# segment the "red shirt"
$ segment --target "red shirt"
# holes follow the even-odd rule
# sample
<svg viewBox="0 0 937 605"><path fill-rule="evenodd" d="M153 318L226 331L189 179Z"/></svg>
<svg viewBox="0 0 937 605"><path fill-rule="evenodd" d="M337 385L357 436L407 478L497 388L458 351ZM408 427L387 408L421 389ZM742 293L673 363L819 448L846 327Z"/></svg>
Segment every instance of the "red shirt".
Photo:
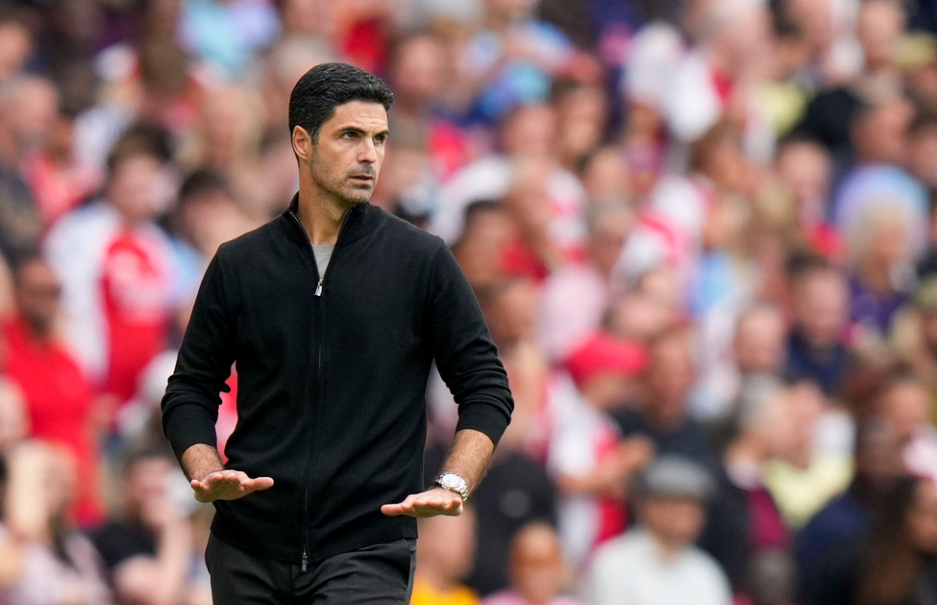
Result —
<svg viewBox="0 0 937 605"><path fill-rule="evenodd" d="M164 349L169 320L168 281L172 279L166 259L160 257L162 252L128 231L117 236L107 248L101 280L108 332L108 366L105 391L116 396L124 403L136 393L138 377L152 359Z"/></svg>
<svg viewBox="0 0 937 605"><path fill-rule="evenodd" d="M103 520L101 503L99 499L98 463L99 451L90 429L94 393L77 364L63 345L53 340L39 340L22 318L15 318L2 326L8 346L5 374L18 385L25 397L31 422L31 436L61 445L74 455L77 467L78 491L74 511L77 521L84 526Z"/></svg>

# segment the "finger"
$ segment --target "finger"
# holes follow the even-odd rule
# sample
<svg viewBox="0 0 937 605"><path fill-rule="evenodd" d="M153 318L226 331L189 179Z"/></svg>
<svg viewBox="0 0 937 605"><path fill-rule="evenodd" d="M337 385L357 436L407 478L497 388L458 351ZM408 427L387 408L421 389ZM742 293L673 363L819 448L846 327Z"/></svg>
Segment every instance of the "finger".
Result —
<svg viewBox="0 0 937 605"><path fill-rule="evenodd" d="M404 514L402 504L388 504L382 506L381 509L382 514L392 517L399 516Z"/></svg>
<svg viewBox="0 0 937 605"><path fill-rule="evenodd" d="M268 477L261 477L253 479L247 478L241 480L239 486L241 490L258 491L266 490L273 486L273 479Z"/></svg>

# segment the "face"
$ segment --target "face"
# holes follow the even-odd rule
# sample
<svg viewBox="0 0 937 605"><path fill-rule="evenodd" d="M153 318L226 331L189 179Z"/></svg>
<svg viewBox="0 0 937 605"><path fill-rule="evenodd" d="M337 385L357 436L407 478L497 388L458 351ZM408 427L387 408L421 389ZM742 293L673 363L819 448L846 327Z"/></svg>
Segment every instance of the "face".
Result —
<svg viewBox="0 0 937 605"><path fill-rule="evenodd" d="M883 395L881 402L881 412L886 422L895 429L901 439L907 439L921 427L927 424L931 414L932 401L929 392L921 385L911 382L895 384Z"/></svg>
<svg viewBox="0 0 937 605"><path fill-rule="evenodd" d="M544 105L529 105L516 110L504 125L503 140L503 146L509 155L523 155L538 156L552 152L556 137L556 115L552 109Z"/></svg>
<svg viewBox="0 0 937 605"><path fill-rule="evenodd" d="M155 457L138 459L128 471L124 483L124 500L129 512L133 514L139 514L142 508L149 502L162 501L167 498L169 491L169 484L176 466L169 460Z"/></svg>
<svg viewBox="0 0 937 605"><path fill-rule="evenodd" d="M385 155L385 146L388 136L388 117L382 104L360 101L353 101L336 107L333 116L323 124L315 141L303 128L296 126L293 135L293 146L305 171L309 169L313 187L343 205L368 202L372 196Z"/></svg>
<svg viewBox="0 0 937 605"><path fill-rule="evenodd" d="M634 216L627 207L606 212L592 229L589 241L589 250L593 261L600 272L605 275L610 275L620 255L623 244L634 222Z"/></svg>
<svg viewBox="0 0 937 605"><path fill-rule="evenodd" d="M491 283L501 276L501 263L503 251L511 242L513 235L512 222L503 209L491 209L474 215L471 225L467 226L462 238L454 249L454 253L469 282L475 287Z"/></svg>
<svg viewBox="0 0 937 605"><path fill-rule="evenodd" d="M885 422L873 427L868 428L858 436L856 446L855 459L856 475L866 480L877 489L883 490L896 478L904 472L904 467L902 455L902 443L898 432Z"/></svg>
<svg viewBox="0 0 937 605"><path fill-rule="evenodd" d="M618 148L607 148L595 154L590 160L583 171L582 181L591 202L623 202L632 198L632 188L631 173L625 156Z"/></svg>
<svg viewBox="0 0 937 605"><path fill-rule="evenodd" d="M420 520L419 526L418 557L420 562L425 561L452 582L461 582L470 571L474 559L475 543L475 517L472 509L466 508L458 517L438 516ZM418 563L417 570L423 565Z"/></svg>
<svg viewBox="0 0 937 605"><path fill-rule="evenodd" d="M38 261L28 263L19 270L16 292L17 306L20 313L33 328L43 333L49 332L59 312L59 303L61 295L61 284L52 268L44 262Z"/></svg>
<svg viewBox="0 0 937 605"><path fill-rule="evenodd" d="M649 497L644 502L642 508L642 520L650 532L659 540L673 547L682 548L691 544L695 541L702 529L705 519L704 508L698 500L686 497Z"/></svg>
<svg viewBox="0 0 937 605"><path fill-rule="evenodd" d="M848 294L845 282L841 277L829 272L819 272L805 277L796 289L794 308L796 322L812 345L819 347L831 347L841 340L848 313Z"/></svg>
<svg viewBox="0 0 937 605"><path fill-rule="evenodd" d="M818 145L810 143L796 143L785 147L778 158L777 165L777 172L780 179L789 186L797 203L802 204L806 202L825 202L829 191L830 169L830 162L828 154Z"/></svg>
<svg viewBox="0 0 937 605"><path fill-rule="evenodd" d="M904 27L904 19L900 8L887 2L869 2L863 4L858 20L857 35L865 56L865 60L868 67L881 67L889 65L893 62Z"/></svg>
<svg viewBox="0 0 937 605"><path fill-rule="evenodd" d="M438 98L445 88L446 82L445 47L435 39L427 36L415 38L406 43L402 49L395 70L395 94L400 98L419 104L431 104Z"/></svg>
<svg viewBox="0 0 937 605"><path fill-rule="evenodd" d="M864 163L877 162L903 164L907 154L907 129L913 117L914 109L906 100L900 99L883 105L873 110L855 125L855 145L857 154Z"/></svg>
<svg viewBox="0 0 937 605"><path fill-rule="evenodd" d="M137 223L151 220L165 208L169 198L166 185L168 177L158 159L143 154L123 159L115 168L109 180L107 189L108 199L112 204L128 222Z"/></svg>
<svg viewBox="0 0 937 605"><path fill-rule="evenodd" d="M694 381L694 370L689 337L677 334L666 337L655 345L651 352L651 365L648 374L648 387L650 391L650 405L667 419L675 419L685 413L687 395Z"/></svg>
<svg viewBox="0 0 937 605"><path fill-rule="evenodd" d="M20 85L8 106L6 118L12 133L21 150L25 153L38 150L45 142L56 122L59 111L58 93L52 84L44 80L32 79Z"/></svg>
<svg viewBox="0 0 937 605"><path fill-rule="evenodd" d="M898 215L891 220L880 224L877 228L871 242L868 252L871 259L879 266L893 267L907 260L911 253L907 242L909 230L902 217Z"/></svg>
<svg viewBox="0 0 937 605"><path fill-rule="evenodd" d="M528 340L533 339L536 327L538 304L538 293L536 287L529 281L516 281L507 286L497 297L492 305L488 320L494 340L504 346L508 346L521 340Z"/></svg>
<svg viewBox="0 0 937 605"><path fill-rule="evenodd" d="M511 577L515 588L531 605L540 605L550 602L562 589L565 583L567 570L562 555L559 541L555 531L547 526L535 526L520 531L515 540L511 555Z"/></svg>
<svg viewBox="0 0 937 605"><path fill-rule="evenodd" d="M0 81L19 71L29 56L32 46L32 41L30 33L27 29L18 23L10 21L0 26Z"/></svg>
<svg viewBox="0 0 937 605"><path fill-rule="evenodd" d="M784 344L786 329L783 318L780 312L774 309L764 309L752 313L742 318L738 325L735 343L735 349L736 361L740 371L746 373L775 373L782 363L785 351Z"/></svg>

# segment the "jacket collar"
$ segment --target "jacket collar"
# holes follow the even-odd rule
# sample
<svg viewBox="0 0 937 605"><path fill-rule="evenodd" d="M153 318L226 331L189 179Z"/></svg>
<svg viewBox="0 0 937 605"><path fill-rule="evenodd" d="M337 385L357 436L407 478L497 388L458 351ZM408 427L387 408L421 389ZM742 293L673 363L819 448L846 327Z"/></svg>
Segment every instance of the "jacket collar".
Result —
<svg viewBox="0 0 937 605"><path fill-rule="evenodd" d="M343 244L359 238L367 234L377 225L383 211L379 208L369 203L359 203L351 207L341 236ZM288 236L303 245L308 245L309 239L299 220L298 213L298 205L299 195L297 191L292 198L288 208L277 219L283 224Z"/></svg>

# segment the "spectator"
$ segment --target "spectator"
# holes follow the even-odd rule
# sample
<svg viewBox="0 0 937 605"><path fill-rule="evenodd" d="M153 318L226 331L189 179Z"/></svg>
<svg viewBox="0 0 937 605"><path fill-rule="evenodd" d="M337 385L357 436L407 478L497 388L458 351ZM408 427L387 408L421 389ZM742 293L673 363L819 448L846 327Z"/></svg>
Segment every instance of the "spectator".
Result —
<svg viewBox="0 0 937 605"><path fill-rule="evenodd" d="M937 391L937 279L930 273L921 283L911 299L910 304L896 317L893 327L891 344L901 359L914 374L925 383L931 392Z"/></svg>
<svg viewBox="0 0 937 605"><path fill-rule="evenodd" d="M531 104L517 107L505 116L499 129L502 154L484 156L460 170L447 180L440 194L441 205L433 218L430 230L450 243L457 240L463 228L464 208L472 201L482 199L501 199L517 182L517 161L527 159L544 169L546 174L537 174L549 202L550 233L556 244L563 248L581 245L585 231L582 219L586 202L582 185L573 173L560 167L556 157L557 118L554 110L547 105Z"/></svg>
<svg viewBox="0 0 937 605"><path fill-rule="evenodd" d="M830 154L823 146L811 139L794 137L780 144L775 162L775 171L781 187L786 189L792 203L792 219L798 244L825 258L836 260L841 257L843 244L840 235L828 221L832 170Z"/></svg>
<svg viewBox="0 0 937 605"><path fill-rule="evenodd" d="M729 584L716 562L692 545L704 526L706 504L713 490L712 479L704 469L693 462L677 457L660 457L644 471L636 500L640 525L605 545L596 555L587 582L588 604L593 605L608 605L625 602L640 605L647 603L692 605L727 604L732 602Z"/></svg>
<svg viewBox="0 0 937 605"><path fill-rule="evenodd" d="M30 420L30 435L61 446L69 451L77 464L76 500L73 512L79 525L86 526L99 522L104 514L100 495L103 486L99 472L101 454L97 442L100 426L93 389L61 339L56 326L61 318L60 298L62 291L61 282L47 262L40 257L33 257L19 264L15 274L17 314L2 327L9 348L3 368L6 374L22 392Z"/></svg>
<svg viewBox="0 0 937 605"><path fill-rule="evenodd" d="M792 266L790 275L792 327L788 341L785 370L788 374L808 377L816 381L828 396L840 395L848 357L844 343L846 324L848 320L848 294L846 281L839 272L821 260L807 258L798 266Z"/></svg>
<svg viewBox="0 0 937 605"><path fill-rule="evenodd" d="M477 518L474 558L470 573L464 582L480 595L489 595L508 586L509 580L509 557L511 540L519 529L531 523L555 525L557 518L556 487L541 463L522 450L523 435L518 436L519 428L512 424L502 438L484 482L472 495L472 507ZM438 476L447 451L442 441L428 444L425 455L426 484L430 484Z"/></svg>
<svg viewBox="0 0 937 605"><path fill-rule="evenodd" d="M522 526L515 534L512 540L510 550L511 588L494 594L483 600L483 605L579 605L577 601L561 594L569 583L571 575L563 557L558 535L552 526L540 522Z"/></svg>
<svg viewBox="0 0 937 605"><path fill-rule="evenodd" d="M21 568L17 581L5 590L4 602L13 605L56 605L66 603L78 605L109 605L112 601L101 567L100 558L90 541L72 528L67 515L74 493L76 479L72 457L66 452L40 442L27 442L17 446L9 455L9 472L3 510L3 521L13 538Z"/></svg>
<svg viewBox="0 0 937 605"><path fill-rule="evenodd" d="M566 557L575 567L581 567L597 546L625 529L624 500L629 478L649 461L654 452L647 438L639 435L623 441L607 411L627 396L631 379L641 371L644 361L642 350L626 343L621 343L602 333L598 333L573 352L565 363L575 387L557 394L550 417L551 434L547 457L547 467L554 476L561 497L559 503L559 529Z"/></svg>
<svg viewBox="0 0 937 605"><path fill-rule="evenodd" d="M74 144L75 128L75 116L67 112L60 112L42 147L31 155L25 162L24 173L45 226L50 226L59 218L95 192L101 184L102 176L94 165L77 157Z"/></svg>
<svg viewBox="0 0 937 605"><path fill-rule="evenodd" d="M466 205L463 231L459 238L452 246L453 252L474 290L478 291L493 284L503 277L502 261L504 253L512 238L512 229L509 218L501 203L489 200L478 200Z"/></svg>
<svg viewBox="0 0 937 605"><path fill-rule="evenodd" d="M131 452L125 464L121 490L123 509L121 516L110 519L92 532L91 537L107 568L117 603L140 605L176 605L182 600L192 557L192 537L186 517L197 504L187 498L183 507L178 496L186 491L174 489L179 486L185 486L185 478L181 475L171 454L165 449Z"/></svg>
<svg viewBox="0 0 937 605"><path fill-rule="evenodd" d="M629 209L621 204L608 203L592 206L589 219L588 262L571 264L557 271L546 280L540 293L539 333L551 360L561 361L586 338L598 329L611 304L612 274L619 252L628 234L633 218Z"/></svg>
<svg viewBox="0 0 937 605"><path fill-rule="evenodd" d="M937 492L932 481L914 477L904 477L895 483L887 492L867 538L839 551L840 565L834 570L829 570L818 594L817 602L832 605L855 603L861 605L890 605L902 603L929 604L937 582L937 575L930 558L937 550Z"/></svg>
<svg viewBox="0 0 937 605"><path fill-rule="evenodd" d="M658 454L669 454L680 455L694 460L713 470L718 467L718 461L707 442L701 425L689 415L688 396L695 377L695 369L691 351L691 332L686 326L677 326L655 337L648 346L649 363L643 379L643 390L638 401L619 407L611 413L619 427L623 437L644 436L652 442Z"/></svg>
<svg viewBox="0 0 937 605"><path fill-rule="evenodd" d="M786 409L789 395L779 384L767 380L761 384L750 384L743 395L738 415L736 436L726 446L716 494L713 499L708 521L700 543L722 566L735 590L741 589L755 555L771 551L783 551L790 546L791 537L778 507L764 482L764 465L767 460L788 457L798 437L796 433L810 427L795 426Z"/></svg>
<svg viewBox="0 0 937 605"><path fill-rule="evenodd" d="M58 113L58 93L50 81L35 76L17 75L5 80L0 87L0 252L6 259L16 261L17 257L32 252L38 246L43 227L42 218L36 206L23 170L27 158L38 152L45 143Z"/></svg>
<svg viewBox="0 0 937 605"><path fill-rule="evenodd" d="M823 598L830 569L835 567L842 549L856 543L867 535L875 510L879 507L884 495L904 472L901 457L901 442L896 431L879 418L867 418L857 426L855 441L855 472L848 489L820 510L799 533L796 540L795 554L801 578L801 602L807 605L824 603Z"/></svg>
<svg viewBox="0 0 937 605"><path fill-rule="evenodd" d="M471 508L465 508L459 517L441 516L421 519L419 525L420 537L417 547L417 572L413 583L412 605L476 605L480 603L478 596L463 584L474 557L475 545L475 516Z"/></svg>
<svg viewBox="0 0 937 605"><path fill-rule="evenodd" d="M173 285L176 273L171 243L165 233L151 221L171 202L171 180L166 170L170 152L160 132L142 128L128 132L111 154L107 186L104 198L63 218L49 234L46 244L49 259L62 281L69 342L83 368L101 391L112 397L114 406L122 405L134 392L139 373L163 347L172 314L179 305Z"/></svg>
<svg viewBox="0 0 937 605"><path fill-rule="evenodd" d="M857 227L849 244L852 270L850 282L850 318L854 325L855 337L861 341L881 340L887 337L894 316L904 303L907 297L911 275L910 259L912 254L909 244L911 227L911 216L884 205L877 208L870 208L861 222Z"/></svg>
<svg viewBox="0 0 937 605"><path fill-rule="evenodd" d="M900 374L892 377L883 387L878 397L877 411L896 432L903 445L903 459L905 467L911 473L932 479L937 478L937 432L932 425L933 411L933 398L923 382L912 375Z"/></svg>

